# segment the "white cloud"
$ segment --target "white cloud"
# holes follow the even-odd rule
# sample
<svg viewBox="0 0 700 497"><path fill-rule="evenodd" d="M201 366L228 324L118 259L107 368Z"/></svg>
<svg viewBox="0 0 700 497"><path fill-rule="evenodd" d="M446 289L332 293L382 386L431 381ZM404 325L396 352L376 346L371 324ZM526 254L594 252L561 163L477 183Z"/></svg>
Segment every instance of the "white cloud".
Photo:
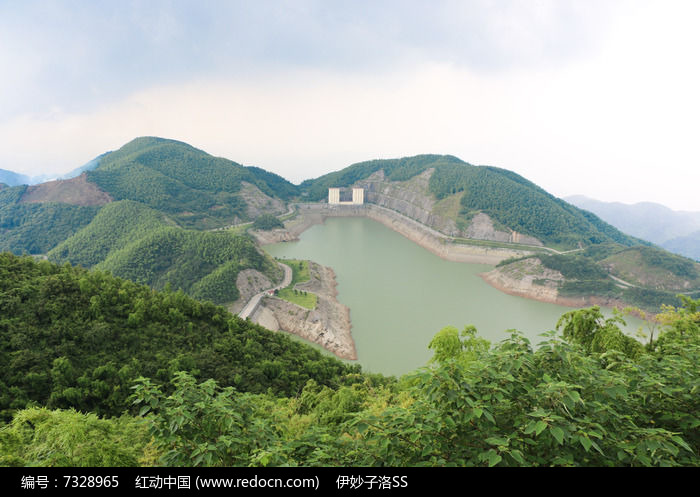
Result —
<svg viewBox="0 0 700 497"><path fill-rule="evenodd" d="M700 210L700 199L695 191L700 179L697 147L700 76L692 54L700 42L688 11L660 10L656 3L646 3L616 24L600 52L567 64L485 73L443 63L421 63L387 72L352 74L323 70L290 70L226 79L202 79L139 91L118 102L88 112L22 116L0 124L0 167L21 172L65 172L140 135L154 135L182 140L215 155L268 169L296 182L364 160L428 153L449 153L472 163L494 165L515 171L557 195L580 193L606 200L657 201L675 208Z"/></svg>

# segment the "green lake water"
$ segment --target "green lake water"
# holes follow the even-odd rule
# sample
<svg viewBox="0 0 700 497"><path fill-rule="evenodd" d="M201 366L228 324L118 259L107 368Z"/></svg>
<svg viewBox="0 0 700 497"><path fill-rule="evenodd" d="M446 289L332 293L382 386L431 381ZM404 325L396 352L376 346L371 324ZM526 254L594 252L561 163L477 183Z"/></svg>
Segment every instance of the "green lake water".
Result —
<svg viewBox="0 0 700 497"><path fill-rule="evenodd" d="M493 268L487 265L470 264L445 261L377 222L366 218L328 218L323 225L316 225L301 234L299 241L267 245L264 250L276 257L312 260L334 269L337 279L338 300L349 307L358 360L365 371L394 375L404 374L424 365L432 355L428 345L434 335L445 326L451 325L461 329L470 323L476 326L480 336L496 343L508 336L506 330L515 328L522 332L535 344L545 339L537 335L554 328L559 317L572 308L506 295L487 284L477 275ZM636 328L640 323L638 319L628 324Z"/></svg>

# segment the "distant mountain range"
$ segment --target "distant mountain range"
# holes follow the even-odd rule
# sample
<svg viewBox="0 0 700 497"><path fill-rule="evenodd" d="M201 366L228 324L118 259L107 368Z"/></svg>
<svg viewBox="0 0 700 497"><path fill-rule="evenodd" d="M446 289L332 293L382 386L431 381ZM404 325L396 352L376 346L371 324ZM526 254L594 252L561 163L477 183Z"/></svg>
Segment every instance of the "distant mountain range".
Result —
<svg viewBox="0 0 700 497"><path fill-rule="evenodd" d="M8 186L33 185L42 183L54 179L70 179L78 176L84 172L95 169L103 158L111 152L106 152L85 164L61 176L56 177L44 174L36 176L29 176L0 168L0 184L4 184Z"/></svg>
<svg viewBox="0 0 700 497"><path fill-rule="evenodd" d="M3 169L0 169L0 183L10 186L15 186L25 184L30 184L31 178L28 176Z"/></svg>
<svg viewBox="0 0 700 497"><path fill-rule="evenodd" d="M592 212L607 222L626 233L652 242L672 252L700 261L700 212L676 211L657 203L645 202L633 204L600 201L580 195L563 198L568 202L578 207Z"/></svg>

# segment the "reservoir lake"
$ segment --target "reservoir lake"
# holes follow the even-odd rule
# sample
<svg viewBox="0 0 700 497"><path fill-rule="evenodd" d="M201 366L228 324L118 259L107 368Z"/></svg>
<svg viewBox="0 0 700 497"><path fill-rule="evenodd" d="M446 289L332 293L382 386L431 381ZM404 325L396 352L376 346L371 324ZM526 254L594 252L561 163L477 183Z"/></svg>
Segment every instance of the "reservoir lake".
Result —
<svg viewBox="0 0 700 497"><path fill-rule="evenodd" d="M494 343L507 338L509 329L519 329L534 345L546 339L539 334L555 328L558 319L571 308L513 296L500 292L483 281L478 275L491 270L493 266L452 262L442 259L374 220L363 218L340 217L327 219L323 224L313 226L299 236L299 241L268 245L263 248L273 256L279 258L311 260L331 268L336 272L338 300L349 307L358 360L364 371L395 375L405 374L425 365L432 355L428 345L435 334L446 326L454 326L460 330L471 324L475 325L479 335ZM629 333L641 326L640 319L626 318ZM607 309L603 310L608 317L613 314Z"/></svg>

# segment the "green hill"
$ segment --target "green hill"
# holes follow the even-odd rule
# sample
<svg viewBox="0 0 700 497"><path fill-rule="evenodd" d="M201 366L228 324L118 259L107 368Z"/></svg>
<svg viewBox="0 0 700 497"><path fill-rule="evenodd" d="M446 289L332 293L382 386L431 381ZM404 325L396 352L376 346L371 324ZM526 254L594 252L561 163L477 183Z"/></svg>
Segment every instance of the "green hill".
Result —
<svg viewBox="0 0 700 497"><path fill-rule="evenodd" d="M94 188L94 184L116 200L101 208L46 202L20 203L27 187L4 188L0 194L0 249L16 253L47 254L51 261L109 270L118 276L159 288L182 289L190 295L217 303L231 302L239 296L235 281L239 270L253 268L275 280L280 272L271 259L259 253L249 239L227 233L210 233L182 230L182 228L209 229L257 218L262 214L277 214L287 211L284 201L296 193L297 187L276 175L255 167L245 167L228 160L214 157L181 142L149 137L134 140L115 151L104 154L90 164L87 180L77 186Z"/></svg>
<svg viewBox="0 0 700 497"><path fill-rule="evenodd" d="M359 370L326 356L279 333L274 333L233 316L220 307L195 301L181 293L161 292L103 273L66 265L60 266L44 261L38 263L29 258L0 252L0 365L0 412L5 420L15 410L37 404L57 408L71 408L116 416L130 407L127 401L133 381L141 375L168 381L173 371L186 370L204 379L210 378L243 391L296 395L310 378L321 384L332 385L340 381L343 375Z"/></svg>
<svg viewBox="0 0 700 497"><path fill-rule="evenodd" d="M549 246L565 249L575 249L581 244L586 245L613 242L628 246L634 245L642 242L621 232L590 213L577 208L555 197L531 182L511 171L487 166L474 166L451 156L421 155L416 157L388 160L377 160L359 163L316 179L303 182L300 187L304 195L310 200L319 201L326 197L328 187L348 187L361 180L365 180L373 174L383 170L385 180L399 182L408 180L430 169L434 169L429 180L427 193L436 201L441 201L455 195L459 206L454 215L457 225L466 225L478 213L486 214L501 227L536 238Z"/></svg>
<svg viewBox="0 0 700 497"><path fill-rule="evenodd" d="M270 257L260 252L247 236L224 231L204 232L179 228L168 224L164 215L140 203L128 200L122 200L106 205L87 226L60 244L48 254L49 260L59 263L69 263L108 271L117 276L158 289L170 287L174 290L180 289L193 297L221 304L234 302L239 296L235 283L238 272L243 269L256 269L276 281L281 276L279 268Z"/></svg>
<svg viewBox="0 0 700 497"><path fill-rule="evenodd" d="M86 227L61 243L48 253L49 260L57 262L69 262L74 265L80 265L86 267L91 267L103 261L109 253L123 248L130 243L145 236L154 230L166 226L164 215L137 202L126 200L122 200L105 205Z"/></svg>
<svg viewBox="0 0 700 497"><path fill-rule="evenodd" d="M78 231L89 223L100 208L93 206L80 206L57 203L20 203L20 199L27 187L23 186L9 187L0 190L0 251L10 251L14 253L44 254L61 242Z"/></svg>
<svg viewBox="0 0 700 497"><path fill-rule="evenodd" d="M279 176L254 167L246 167L226 159L214 157L185 143L158 138L142 137L134 140L102 158L97 168L88 172L88 180L96 184L116 200L128 199L140 202L152 208L168 214L181 226L206 229L231 224L236 220L251 220L256 216L250 214L248 204L242 195L243 181L249 184L259 191L258 195L275 199L290 199L296 192L296 187Z"/></svg>
<svg viewBox="0 0 700 497"><path fill-rule="evenodd" d="M117 276L160 289L166 288L179 289L196 298L222 304L235 301L239 296L235 283L238 272L243 269L255 269L265 274L273 280L281 279L281 271L271 258L259 251L252 240L244 235L237 235L226 232L200 232L171 227L163 227L148 234L109 254L96 268L108 271Z"/></svg>

